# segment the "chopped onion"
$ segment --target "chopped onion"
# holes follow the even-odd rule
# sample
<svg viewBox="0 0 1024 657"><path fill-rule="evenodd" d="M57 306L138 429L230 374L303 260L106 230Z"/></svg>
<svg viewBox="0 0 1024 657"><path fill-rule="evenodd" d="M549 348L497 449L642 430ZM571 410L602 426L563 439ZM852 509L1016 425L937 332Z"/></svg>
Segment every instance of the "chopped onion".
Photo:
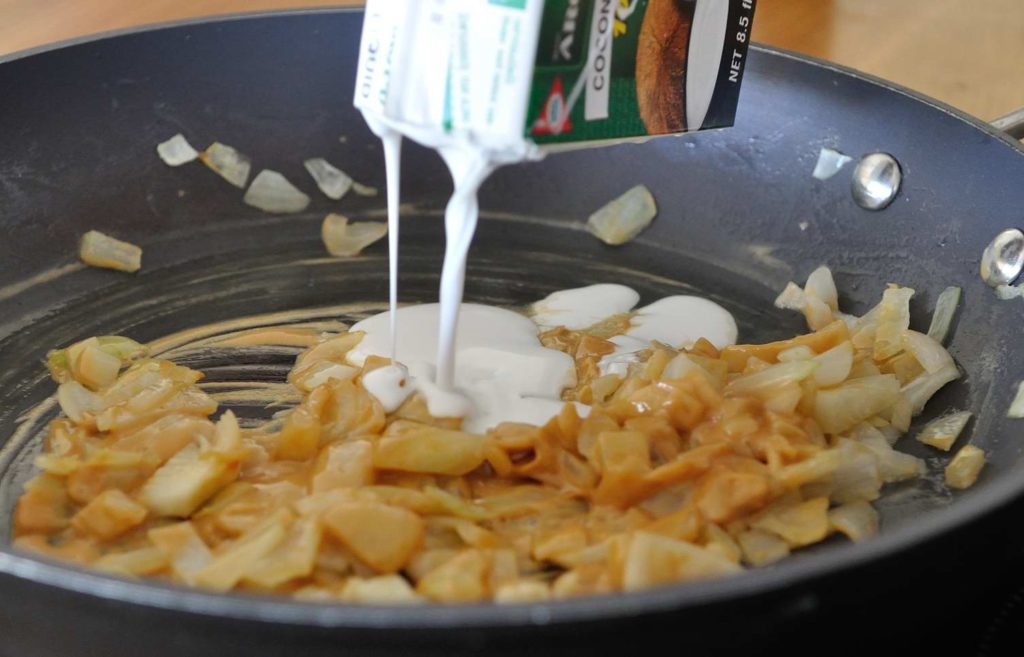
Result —
<svg viewBox="0 0 1024 657"><path fill-rule="evenodd" d="M904 346L914 357L923 368L930 374L955 366L953 359L940 343L926 335L908 329L903 335Z"/></svg>
<svg viewBox="0 0 1024 657"><path fill-rule="evenodd" d="M820 451L814 455L802 461L784 466L780 470L778 476L779 481L789 488L794 488L808 484L821 482L833 474L841 465L842 452L836 449L828 449Z"/></svg>
<svg viewBox="0 0 1024 657"><path fill-rule="evenodd" d="M340 595L343 600L356 603L389 605L401 605L420 604L427 601L418 594L402 576L393 574L367 578L353 577L346 579Z"/></svg>
<svg viewBox="0 0 1024 657"><path fill-rule="evenodd" d="M1024 296L1024 288L1018 285L1019 286L1008 285L1003 284L997 286L995 289L996 296L1002 300L1007 300Z"/></svg>
<svg viewBox="0 0 1024 657"><path fill-rule="evenodd" d="M960 373L955 364L934 373L921 375L909 383L902 387L901 391L907 399L915 416L921 412L928 401L938 390L948 383L959 378Z"/></svg>
<svg viewBox="0 0 1024 657"><path fill-rule="evenodd" d="M819 390L815 397L815 417L824 432L835 435L841 434L856 425L872 417L890 406L900 391L898 379L892 375L878 375L849 380L835 388Z"/></svg>
<svg viewBox="0 0 1024 657"><path fill-rule="evenodd" d="M872 351L877 331L881 302L865 314L855 320L849 329L854 347L858 350L866 349Z"/></svg>
<svg viewBox="0 0 1024 657"><path fill-rule="evenodd" d="M121 365L121 360L117 357L106 352L99 347L97 343L86 346L81 352L76 363L71 364L78 380L92 389L97 390L113 383L117 378Z"/></svg>
<svg viewBox="0 0 1024 657"><path fill-rule="evenodd" d="M741 549L744 561L752 566L764 566L789 556L790 550L786 542L774 534L762 530L752 529L741 533L736 537Z"/></svg>
<svg viewBox="0 0 1024 657"><path fill-rule="evenodd" d="M840 453L839 464L833 475L833 491L830 499L840 504L857 501L871 501L879 498L882 481L878 471L877 459L871 450L858 442L847 439L839 439L838 448Z"/></svg>
<svg viewBox="0 0 1024 657"><path fill-rule="evenodd" d="M384 237L387 232L387 224L379 222L360 222L348 223L348 218L342 215L332 213L325 217L322 224L322 239L326 248L331 255L341 257L349 257L357 255L368 246Z"/></svg>
<svg viewBox="0 0 1024 657"><path fill-rule="evenodd" d="M82 467L83 463L78 457L70 456L61 456L51 453L43 453L36 457L33 462L34 466L45 472L60 477L65 477L69 475Z"/></svg>
<svg viewBox="0 0 1024 657"><path fill-rule="evenodd" d="M312 158L304 161L304 166L313 178L320 190L330 199L339 200L352 188L354 183L353 179L344 172L331 165L325 158Z"/></svg>
<svg viewBox="0 0 1024 657"><path fill-rule="evenodd" d="M961 298L961 288L952 286L944 289L937 300L927 335L941 344L945 342Z"/></svg>
<svg viewBox="0 0 1024 657"><path fill-rule="evenodd" d="M950 488L965 489L974 484L981 470L985 464L986 460L984 451L972 444L968 444L961 448L945 469L945 482Z"/></svg>
<svg viewBox="0 0 1024 657"><path fill-rule="evenodd" d="M909 430L913 415L913 410L910 403L904 395L900 394L890 410L890 425L900 434L905 433ZM896 440L891 440L890 445Z"/></svg>
<svg viewBox="0 0 1024 657"><path fill-rule="evenodd" d="M212 440L207 440L205 436L199 439L201 454L218 453L229 455L241 448L241 434L237 418L232 410L226 410L216 424Z"/></svg>
<svg viewBox="0 0 1024 657"><path fill-rule="evenodd" d="M169 166L176 167L193 161L199 157L199 153L195 150L182 134L179 133L164 142L157 145L157 152L162 161Z"/></svg>
<svg viewBox="0 0 1024 657"><path fill-rule="evenodd" d="M854 542L859 542L873 537L878 533L879 525L879 514L867 501L855 501L835 507L828 512L828 516L831 528L845 535Z"/></svg>
<svg viewBox="0 0 1024 657"><path fill-rule="evenodd" d="M123 363L133 360L145 354L147 350L145 346L129 338L121 336L99 336L97 339L99 343L100 349L109 354L118 358Z"/></svg>
<svg viewBox="0 0 1024 657"><path fill-rule="evenodd" d="M378 195L378 188L353 181L351 187L352 191L361 196L368 197L373 197Z"/></svg>
<svg viewBox="0 0 1024 657"><path fill-rule="evenodd" d="M805 293L808 295L814 296L826 304L832 312L838 310L838 294L831 271L828 267L823 265L814 270L809 276L804 287Z"/></svg>
<svg viewBox="0 0 1024 657"><path fill-rule="evenodd" d="M894 445L903 435L905 431L902 432L898 429L891 425L880 427L877 430L880 432L890 445ZM909 402L905 402L909 405Z"/></svg>
<svg viewBox="0 0 1024 657"><path fill-rule="evenodd" d="M812 358L818 366L814 373L815 382L822 387L828 387L840 384L848 378L853 366L854 354L852 343L846 341Z"/></svg>
<svg viewBox="0 0 1024 657"><path fill-rule="evenodd" d="M948 452L965 427L973 414L969 411L960 411L942 416L930 422L916 436L917 441Z"/></svg>
<svg viewBox="0 0 1024 657"><path fill-rule="evenodd" d="M784 289L776 299L774 305L778 308L798 311L802 312L805 307L807 302L804 290L793 282L788 282Z"/></svg>
<svg viewBox="0 0 1024 657"><path fill-rule="evenodd" d="M233 148L215 141L204 151L198 154L199 159L210 168L234 186L241 188L245 188L251 168L251 163L250 159Z"/></svg>
<svg viewBox="0 0 1024 657"><path fill-rule="evenodd" d="M146 348L133 340L120 336L99 336L76 343L64 349L50 351L47 355L47 367L55 381L62 383L66 381L71 377L80 378L76 372L82 368L79 362L86 346L95 346L106 355L117 359L118 367L145 354Z"/></svg>
<svg viewBox="0 0 1024 657"><path fill-rule="evenodd" d="M1007 417L1012 418L1024 418L1024 381L1021 381L1018 385L1017 392L1008 409L1007 413Z"/></svg>
<svg viewBox="0 0 1024 657"><path fill-rule="evenodd" d="M92 229L81 238L79 254L82 261L91 266L129 272L134 272L140 269L141 265L142 249L136 245L113 238Z"/></svg>
<svg viewBox="0 0 1024 657"><path fill-rule="evenodd" d="M750 522L751 528L766 531L779 536L792 547L799 547L818 542L826 536L829 528L827 514L829 504L827 498L819 497L796 503L776 503L756 515Z"/></svg>
<svg viewBox="0 0 1024 657"><path fill-rule="evenodd" d="M310 202L310 197L305 194L293 185L281 174L275 171L264 169L254 179L243 197L243 201L249 205L270 213L295 213L306 209Z"/></svg>
<svg viewBox="0 0 1024 657"><path fill-rule="evenodd" d="M884 483L891 483L904 480L922 475L925 470L924 462L920 459L909 454L894 450L883 437L863 439L860 443L872 450L877 459L879 473Z"/></svg>
<svg viewBox="0 0 1024 657"><path fill-rule="evenodd" d="M853 379L857 379L872 376L876 376L882 373L878 367L870 358L866 358L859 361L855 361L848 378Z"/></svg>
<svg viewBox="0 0 1024 657"><path fill-rule="evenodd" d="M833 316L832 311L825 302L815 296L807 294L807 304L804 310L805 319L809 328L813 331L817 331L824 328L833 321Z"/></svg>
<svg viewBox="0 0 1024 657"><path fill-rule="evenodd" d="M782 391L783 387L790 383L797 383L812 375L818 364L808 361L792 361L792 362L776 364L754 373L741 376L733 380L726 386L725 393L732 396L747 395L767 396L773 393Z"/></svg>
<svg viewBox="0 0 1024 657"><path fill-rule="evenodd" d="M854 440L861 442L875 438L885 439L885 436L880 429L867 422L863 422L853 427L849 433L849 437Z"/></svg>
<svg viewBox="0 0 1024 657"><path fill-rule="evenodd" d="M840 311L837 311L832 314L836 319L840 319L846 323L848 330L852 332L853 328L855 327L856 323L859 318L854 315L847 314Z"/></svg>
<svg viewBox="0 0 1024 657"><path fill-rule="evenodd" d="M777 356L778 362L786 362L806 360L812 360L817 354L808 345L796 345L780 352Z"/></svg>
<svg viewBox="0 0 1024 657"><path fill-rule="evenodd" d="M85 413L95 412L103 407L100 396L89 390L77 381L72 380L61 384L58 388L57 395L58 402L65 415L76 422L82 422Z"/></svg>
<svg viewBox="0 0 1024 657"><path fill-rule="evenodd" d="M884 291L880 305L874 343L874 361L881 361L896 355L904 349L902 335L909 327L910 317L909 302L915 291L911 288L891 287Z"/></svg>
<svg viewBox="0 0 1024 657"><path fill-rule="evenodd" d="M685 354L680 353L673 357L666 365L663 370L660 378L663 380L672 380L681 378L687 372L693 369L701 369L698 365Z"/></svg>
<svg viewBox="0 0 1024 657"><path fill-rule="evenodd" d="M620 245L630 241L651 224L657 213L657 206L651 193L644 185L637 185L599 209L590 216L587 223L588 230L608 245Z"/></svg>
<svg viewBox="0 0 1024 657"><path fill-rule="evenodd" d="M302 377L298 382L299 387L308 392L332 379L343 380L351 380L360 372L357 368L328 361L321 361L313 364L309 369L309 372Z"/></svg>
<svg viewBox="0 0 1024 657"><path fill-rule="evenodd" d="M790 413L794 412L802 397L804 390L799 383L794 382L790 382L781 385L771 391L765 392L760 395L764 400L765 408L772 411L784 413Z"/></svg>
<svg viewBox="0 0 1024 657"><path fill-rule="evenodd" d="M852 161L851 157L831 148L821 148L819 154L812 176L819 180L828 180L834 176L847 164Z"/></svg>

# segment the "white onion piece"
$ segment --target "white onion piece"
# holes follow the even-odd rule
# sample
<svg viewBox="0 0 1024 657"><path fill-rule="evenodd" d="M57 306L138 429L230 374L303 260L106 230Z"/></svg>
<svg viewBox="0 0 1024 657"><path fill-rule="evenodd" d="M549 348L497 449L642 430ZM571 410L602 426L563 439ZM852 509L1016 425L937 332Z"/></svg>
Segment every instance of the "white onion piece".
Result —
<svg viewBox="0 0 1024 657"><path fill-rule="evenodd" d="M833 491L831 495L832 501L841 504L858 501L871 501L879 498L882 481L879 471L877 459L871 449L857 442L847 439L839 439L837 444L840 455L839 464L833 475Z"/></svg>
<svg viewBox="0 0 1024 657"><path fill-rule="evenodd" d="M909 402L904 395L900 394L890 410L890 426L901 434L909 431L913 415L913 410ZM896 440L891 440L890 445Z"/></svg>
<svg viewBox="0 0 1024 657"><path fill-rule="evenodd" d="M351 380L359 373L358 369L350 366L334 363L327 361L322 361L313 365L308 374L304 375L299 382L299 386L305 391L310 392L315 388L333 379L342 380Z"/></svg>
<svg viewBox="0 0 1024 657"><path fill-rule="evenodd" d="M893 445L902 437L905 432L898 429L891 425L878 428L879 431L891 446ZM909 409L909 402L907 402L905 397L900 397L905 401L903 401Z"/></svg>
<svg viewBox="0 0 1024 657"><path fill-rule="evenodd" d="M97 231L91 229L81 238L79 254L82 261L91 266L129 272L134 272L140 269L141 265L142 249L136 245L113 238Z"/></svg>
<svg viewBox="0 0 1024 657"><path fill-rule="evenodd" d="M354 183L353 179L344 172L338 169L322 158L312 158L304 161L304 165L322 192L330 199L339 200L352 188Z"/></svg>
<svg viewBox="0 0 1024 657"><path fill-rule="evenodd" d="M854 542L859 542L874 537L879 531L879 516L877 511L867 502L860 500L841 505L832 509L828 513L830 527L835 530L845 535Z"/></svg>
<svg viewBox="0 0 1024 657"><path fill-rule="evenodd" d="M256 176L243 197L243 201L249 205L270 213L296 213L306 209L310 202L310 197L295 187L281 174L275 171L264 169Z"/></svg>
<svg viewBox="0 0 1024 657"><path fill-rule="evenodd" d="M838 387L819 390L815 396L815 418L824 432L835 435L841 434L890 407L900 392L898 379L893 375L878 375L848 380Z"/></svg>
<svg viewBox="0 0 1024 657"><path fill-rule="evenodd" d="M1024 381L1021 381L1018 385L1017 392L1008 409L1007 413L1007 417L1012 418L1024 418Z"/></svg>
<svg viewBox="0 0 1024 657"><path fill-rule="evenodd" d="M804 289L806 294L815 296L827 305L830 310L834 311L838 310L838 294L831 271L828 267L823 265L814 270L808 277Z"/></svg>
<svg viewBox="0 0 1024 657"><path fill-rule="evenodd" d="M794 310L802 312L805 307L807 302L804 290L793 282L788 282L783 290L774 302L775 307L782 309Z"/></svg>
<svg viewBox="0 0 1024 657"><path fill-rule="evenodd" d="M927 335L941 344L945 342L961 298L961 287L950 286L944 289L937 300Z"/></svg>
<svg viewBox="0 0 1024 657"><path fill-rule="evenodd" d="M210 168L234 186L241 188L245 188L251 168L251 163L250 159L233 148L215 141L203 152L199 153L198 158Z"/></svg>
<svg viewBox="0 0 1024 657"><path fill-rule="evenodd" d="M1002 300L1007 300L1024 296L1024 290L1019 286L1007 285L1000 285L995 288L995 292L997 297Z"/></svg>
<svg viewBox="0 0 1024 657"><path fill-rule="evenodd" d="M794 412L801 399L803 394L803 390L799 383L790 382L781 385L770 392L767 392L761 395L766 409L776 412L785 413L790 413Z"/></svg>
<svg viewBox="0 0 1024 657"><path fill-rule="evenodd" d="M754 529L742 532L736 537L741 549L744 561L753 567L762 566L770 564L789 556L790 552L788 544L777 536L766 531Z"/></svg>
<svg viewBox="0 0 1024 657"><path fill-rule="evenodd" d="M972 444L967 444L961 448L947 466L944 473L945 482L949 487L957 489L966 489L975 483L986 461L986 457L984 451Z"/></svg>
<svg viewBox="0 0 1024 657"><path fill-rule="evenodd" d="M185 138L181 133L175 135L166 141L158 144L156 149L159 156L164 163L170 166L175 167L191 162L198 158L199 154Z"/></svg>
<svg viewBox="0 0 1024 657"><path fill-rule="evenodd" d="M879 473L884 483L891 483L917 477L925 473L925 465L923 460L908 454L894 450L884 438L870 438L860 442L871 449L877 459Z"/></svg>
<svg viewBox="0 0 1024 657"><path fill-rule="evenodd" d="M806 294L806 304L803 310L807 324L812 331L816 331L822 329L833 321L833 316L832 311L824 301L811 294Z"/></svg>
<svg viewBox="0 0 1024 657"><path fill-rule="evenodd" d="M859 318L857 316L844 313L840 311L837 311L832 314L836 319L840 319L846 323L848 330L852 333L855 326Z"/></svg>
<svg viewBox="0 0 1024 657"><path fill-rule="evenodd" d="M960 373L955 364L932 374L925 373L919 376L904 386L901 390L911 406L913 415L918 415L933 395L946 384L960 377Z"/></svg>
<svg viewBox="0 0 1024 657"><path fill-rule="evenodd" d="M784 350L777 355L778 362L787 362L813 359L816 355L813 349L806 345L797 345Z"/></svg>
<svg viewBox="0 0 1024 657"><path fill-rule="evenodd" d="M918 441L944 451L948 451L962 432L972 415L971 411L959 411L939 417L929 423L915 436Z"/></svg>
<svg viewBox="0 0 1024 657"><path fill-rule="evenodd" d="M685 354L680 353L667 363L663 370L660 378L663 380L672 380L681 378L687 372L694 369L700 369L700 367Z"/></svg>
<svg viewBox="0 0 1024 657"><path fill-rule="evenodd" d="M98 340L81 350L76 362L71 364L77 380L95 390L111 385L116 380L121 367L121 360L117 357L106 352L98 346Z"/></svg>
<svg viewBox="0 0 1024 657"><path fill-rule="evenodd" d="M349 224L346 216L331 213L326 216L322 224L322 240L329 253L334 256L345 257L356 256L366 247L384 237L387 233L387 224L380 222L356 222Z"/></svg>
<svg viewBox="0 0 1024 657"><path fill-rule="evenodd" d="M586 222L588 230L608 245L620 245L630 241L651 224L657 213L657 206L651 193L644 185L637 185L593 213Z"/></svg>
<svg viewBox="0 0 1024 657"><path fill-rule="evenodd" d="M847 379L853 366L854 350L850 342L846 341L814 357L813 360L818 366L813 375L816 383L822 387L827 387L837 385Z"/></svg>
<svg viewBox="0 0 1024 657"><path fill-rule="evenodd" d="M821 148L819 154L812 176L819 180L828 180L834 176L847 164L852 161L851 157L831 148Z"/></svg>
<svg viewBox="0 0 1024 657"><path fill-rule="evenodd" d="M797 383L812 375L818 365L810 361L794 361L773 365L757 372L740 376L732 381L725 387L726 396L753 395L762 396L786 392L785 388L786 384Z"/></svg>
<svg viewBox="0 0 1024 657"><path fill-rule="evenodd" d="M57 397L60 406L65 415L76 422L81 422L84 418L84 414L88 412L96 412L102 408L102 402L100 396L89 390L79 382L72 380L58 386Z"/></svg>
<svg viewBox="0 0 1024 657"><path fill-rule="evenodd" d="M849 433L849 437L854 440L861 441L870 440L875 438L888 440L884 433L878 428L867 422L862 422L851 429Z"/></svg>
<svg viewBox="0 0 1024 657"><path fill-rule="evenodd" d="M915 292L912 288L898 287L890 287L883 292L882 300L879 305L879 312L873 348L875 361L882 361L895 355L904 349L902 337L904 332L909 328L910 318L910 301Z"/></svg>
<svg viewBox="0 0 1024 657"><path fill-rule="evenodd" d="M378 188L352 181L351 190L358 195L366 197L373 197L378 195Z"/></svg>
<svg viewBox="0 0 1024 657"><path fill-rule="evenodd" d="M951 367L955 368L955 364L951 356L941 344L928 336L912 330L906 330L903 335L904 346L914 357L927 373L932 374Z"/></svg>

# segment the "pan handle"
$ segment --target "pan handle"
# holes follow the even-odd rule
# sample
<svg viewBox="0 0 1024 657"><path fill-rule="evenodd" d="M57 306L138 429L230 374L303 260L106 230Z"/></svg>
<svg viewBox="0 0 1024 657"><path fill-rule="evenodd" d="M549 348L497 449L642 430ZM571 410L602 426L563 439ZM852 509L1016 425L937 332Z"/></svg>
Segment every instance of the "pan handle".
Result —
<svg viewBox="0 0 1024 657"><path fill-rule="evenodd" d="M1019 140L1024 139L1024 106L993 120L990 124L995 128L1003 131L1014 138Z"/></svg>

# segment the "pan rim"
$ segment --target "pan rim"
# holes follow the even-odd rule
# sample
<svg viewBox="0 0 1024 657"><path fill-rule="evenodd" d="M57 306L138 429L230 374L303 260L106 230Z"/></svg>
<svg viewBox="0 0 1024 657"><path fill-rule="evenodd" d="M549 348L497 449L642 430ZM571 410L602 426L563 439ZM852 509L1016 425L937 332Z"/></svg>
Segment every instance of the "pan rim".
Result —
<svg viewBox="0 0 1024 657"><path fill-rule="evenodd" d="M212 593L159 583L123 580L26 554L8 546L0 546L0 574L63 591L70 591L94 598L195 615L206 615L285 626L308 626L332 629L382 629L414 631L443 628L462 629L489 629L563 625L645 615L670 613L782 591L892 556L961 527L1001 508L1024 491L1024 482L1006 476L967 493L947 508L931 513L915 523L862 544L843 544L765 569L749 570L739 577L674 585L626 595L598 596L532 605L469 605L409 607L327 605L250 595ZM942 112L1000 141L1024 156L1022 145L979 119L929 97L859 71L781 49L754 44L754 48L763 54L794 60L892 91ZM0 64L76 45L156 30L282 16L360 12L360 8L324 8L231 14L173 21L100 33L49 44L0 57Z"/></svg>

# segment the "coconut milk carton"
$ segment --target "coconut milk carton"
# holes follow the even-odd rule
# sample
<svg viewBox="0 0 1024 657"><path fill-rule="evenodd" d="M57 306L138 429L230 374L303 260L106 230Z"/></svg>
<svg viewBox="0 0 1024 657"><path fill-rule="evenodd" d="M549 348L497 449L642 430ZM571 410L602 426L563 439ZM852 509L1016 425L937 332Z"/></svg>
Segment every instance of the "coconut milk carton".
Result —
<svg viewBox="0 0 1024 657"><path fill-rule="evenodd" d="M372 123L375 116L416 140L418 132L433 146L447 135L473 142L510 160L540 155L542 151L612 140L620 141L733 125L756 0L368 0L354 101Z"/></svg>

